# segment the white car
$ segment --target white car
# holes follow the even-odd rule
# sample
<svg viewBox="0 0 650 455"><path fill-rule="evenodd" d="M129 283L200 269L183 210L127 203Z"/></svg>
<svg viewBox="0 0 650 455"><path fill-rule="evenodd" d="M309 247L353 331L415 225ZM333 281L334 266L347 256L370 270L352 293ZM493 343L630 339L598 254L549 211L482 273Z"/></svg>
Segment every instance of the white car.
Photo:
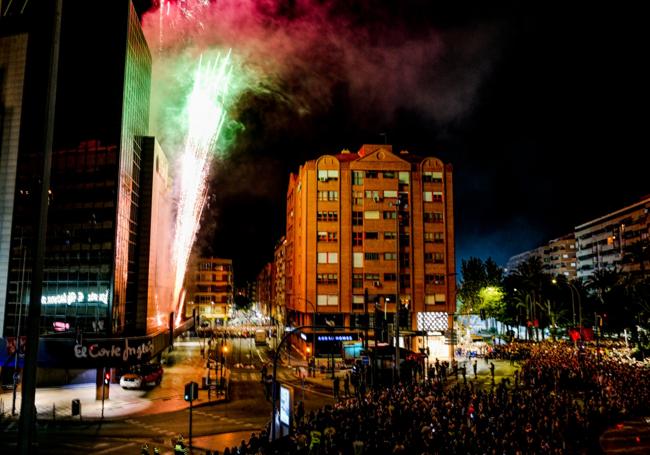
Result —
<svg viewBox="0 0 650 455"><path fill-rule="evenodd" d="M133 373L125 373L120 379L120 386L125 389L137 389L141 388L142 384L142 378L139 374Z"/></svg>

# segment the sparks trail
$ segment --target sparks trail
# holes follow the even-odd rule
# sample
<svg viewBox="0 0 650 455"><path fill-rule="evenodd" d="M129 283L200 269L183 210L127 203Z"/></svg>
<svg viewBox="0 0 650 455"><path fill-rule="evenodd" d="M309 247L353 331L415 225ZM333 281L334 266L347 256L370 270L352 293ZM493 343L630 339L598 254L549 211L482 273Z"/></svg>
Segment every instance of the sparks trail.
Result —
<svg viewBox="0 0 650 455"><path fill-rule="evenodd" d="M230 51L224 56L218 56L214 61L205 63L201 56L194 75L193 87L188 99L185 111L188 127L183 152L179 159L179 171L176 178L178 183L176 198L177 202L176 221L172 247L174 263L176 267L173 298L179 305L176 323L181 322L180 297L189 256L198 230L200 218L205 202L207 190L207 180L213 156L213 152L220 134L226 115L224 104L229 88L231 76L231 55Z"/></svg>

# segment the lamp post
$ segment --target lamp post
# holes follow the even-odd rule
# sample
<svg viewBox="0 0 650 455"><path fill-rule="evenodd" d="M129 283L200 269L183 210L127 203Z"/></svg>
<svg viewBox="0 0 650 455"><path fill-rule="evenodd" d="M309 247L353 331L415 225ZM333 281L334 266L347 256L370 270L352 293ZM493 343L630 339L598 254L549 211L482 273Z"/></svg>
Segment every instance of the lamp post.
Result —
<svg viewBox="0 0 650 455"><path fill-rule="evenodd" d="M560 284L566 284L570 291L571 296L572 308L572 312L573 326L575 327L576 323L575 304L573 294L575 290L577 298L578 303L579 319L579 332L582 337L582 314L581 299L580 294L577 288L572 283L567 280L566 282L564 281ZM553 284L561 283L555 278L551 280Z"/></svg>
<svg viewBox="0 0 650 455"><path fill-rule="evenodd" d="M394 327L395 325L395 361L393 373L393 383L399 382L400 342L400 334L399 330L400 322L400 309L401 303L399 286L400 282L400 257L399 238L400 234L399 225L399 211L400 201L398 196L395 202L391 203L395 208L396 230L395 240L396 244L396 275L395 288L396 290Z"/></svg>
<svg viewBox="0 0 650 455"><path fill-rule="evenodd" d="M311 306L312 312L312 316L311 325L314 326L316 325L316 318L318 314L318 312L316 306L308 299L304 297L292 295L291 298L304 301L305 302ZM315 336L312 332L312 341L314 352L314 356L315 354ZM278 351L276 352L279 352L279 348Z"/></svg>

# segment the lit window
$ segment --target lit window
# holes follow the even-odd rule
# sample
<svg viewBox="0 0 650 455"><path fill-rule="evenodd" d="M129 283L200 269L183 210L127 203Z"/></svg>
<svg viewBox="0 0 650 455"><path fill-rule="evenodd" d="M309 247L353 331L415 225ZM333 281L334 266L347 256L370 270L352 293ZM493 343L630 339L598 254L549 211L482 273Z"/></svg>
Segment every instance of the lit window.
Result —
<svg viewBox="0 0 650 455"><path fill-rule="evenodd" d="M384 171L383 174L383 178L388 179L394 179L395 177L395 172L393 171Z"/></svg>
<svg viewBox="0 0 650 455"><path fill-rule="evenodd" d="M368 199L372 199L376 201L378 201L380 200L379 191L375 190L366 190L365 193L365 198Z"/></svg>
<svg viewBox="0 0 650 455"><path fill-rule="evenodd" d="M386 231L384 233L384 239L387 240L391 240L396 239L396 232Z"/></svg>
<svg viewBox="0 0 650 455"><path fill-rule="evenodd" d="M319 170L318 173L318 177L319 181L339 180L338 179L338 170Z"/></svg>
<svg viewBox="0 0 650 455"><path fill-rule="evenodd" d="M363 258L363 252L354 252L353 255L353 267L358 268L363 268L364 261Z"/></svg>
<svg viewBox="0 0 650 455"><path fill-rule="evenodd" d="M444 293L436 293L435 295L434 293L435 299L435 304L444 304L446 301L446 297Z"/></svg>
<svg viewBox="0 0 650 455"><path fill-rule="evenodd" d="M389 261L396 260L397 256L397 254L393 252L385 252L384 255L384 260Z"/></svg>
<svg viewBox="0 0 650 455"><path fill-rule="evenodd" d="M383 194L384 198L397 198L397 191L393 190L384 190Z"/></svg>
<svg viewBox="0 0 650 455"><path fill-rule="evenodd" d="M396 219L397 217L397 213L394 211L383 211L383 219Z"/></svg>
<svg viewBox="0 0 650 455"><path fill-rule="evenodd" d="M409 185L410 181L410 173L407 171L402 171L398 173L398 175L399 183L405 185Z"/></svg>
<svg viewBox="0 0 650 455"><path fill-rule="evenodd" d="M352 184L355 185L363 185L364 179L364 172L360 171L352 171Z"/></svg>
<svg viewBox="0 0 650 455"><path fill-rule="evenodd" d="M379 213L379 211L365 211L364 214L364 218L367 219L374 219L378 220L380 218Z"/></svg>
<svg viewBox="0 0 650 455"><path fill-rule="evenodd" d="M363 203L363 192L361 191L353 191L352 198L353 198L352 201L354 205L362 205Z"/></svg>
<svg viewBox="0 0 650 455"><path fill-rule="evenodd" d="M337 201L338 199L338 192L336 191L318 191L318 200L321 201Z"/></svg>
<svg viewBox="0 0 650 455"><path fill-rule="evenodd" d="M429 295L425 295L425 304L430 305L434 305L435 303L435 296L431 294Z"/></svg>
<svg viewBox="0 0 650 455"><path fill-rule="evenodd" d="M321 294L317 295L317 305L320 306L338 306L338 296L336 295L328 295Z"/></svg>
<svg viewBox="0 0 650 455"><path fill-rule="evenodd" d="M378 281L379 279L379 274L377 273L366 273L364 277L365 280L368 281Z"/></svg>
<svg viewBox="0 0 650 455"><path fill-rule="evenodd" d="M433 200L433 193L429 191L425 191L424 193L423 191L423 201L426 202L432 202Z"/></svg>

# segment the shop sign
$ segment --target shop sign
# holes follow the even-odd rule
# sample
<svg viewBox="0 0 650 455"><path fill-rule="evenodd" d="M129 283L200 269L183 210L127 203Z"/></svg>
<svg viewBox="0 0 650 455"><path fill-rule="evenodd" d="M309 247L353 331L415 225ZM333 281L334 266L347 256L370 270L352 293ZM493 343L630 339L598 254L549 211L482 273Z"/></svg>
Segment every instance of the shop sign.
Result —
<svg viewBox="0 0 650 455"><path fill-rule="evenodd" d="M354 340L353 335L318 335L317 338L318 341L352 341Z"/></svg>
<svg viewBox="0 0 650 455"><path fill-rule="evenodd" d="M154 344L152 339L129 340L129 338L122 338L124 339L112 340L107 342L97 341L91 343L77 344L74 345L74 354L76 359L97 359L120 360L125 363L130 363L134 360L141 360L148 359L154 350Z"/></svg>

